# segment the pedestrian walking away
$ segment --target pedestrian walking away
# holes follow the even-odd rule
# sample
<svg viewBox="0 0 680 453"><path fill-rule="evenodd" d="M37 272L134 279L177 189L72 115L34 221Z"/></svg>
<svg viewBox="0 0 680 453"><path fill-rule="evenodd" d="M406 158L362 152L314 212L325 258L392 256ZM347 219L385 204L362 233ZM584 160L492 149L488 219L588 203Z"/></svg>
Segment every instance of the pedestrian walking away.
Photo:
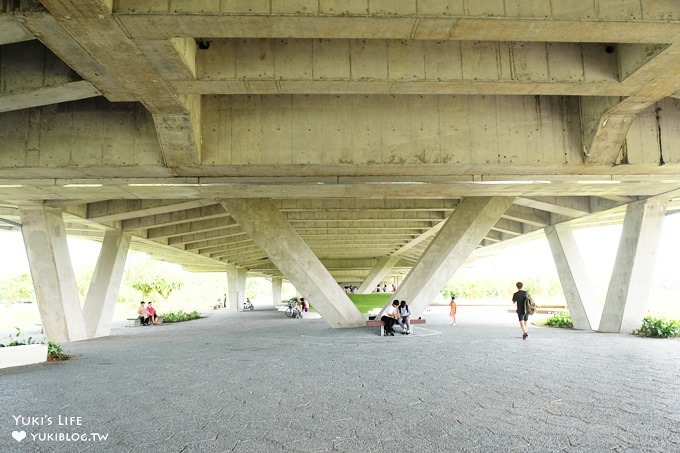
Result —
<svg viewBox="0 0 680 453"><path fill-rule="evenodd" d="M527 323L529 315L526 311L527 292L523 288L523 282L517 282L516 285L518 291L513 294L512 302L516 304L516 312L518 316L520 327L522 331L522 338L526 340L528 337L528 330Z"/></svg>

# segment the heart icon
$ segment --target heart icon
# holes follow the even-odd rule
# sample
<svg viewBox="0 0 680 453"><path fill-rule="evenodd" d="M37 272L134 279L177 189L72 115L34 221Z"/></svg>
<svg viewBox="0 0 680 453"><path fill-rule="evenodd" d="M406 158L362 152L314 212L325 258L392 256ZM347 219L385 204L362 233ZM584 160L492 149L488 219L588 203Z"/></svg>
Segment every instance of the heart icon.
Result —
<svg viewBox="0 0 680 453"><path fill-rule="evenodd" d="M26 436L26 432L24 431L13 431L12 433L12 437L19 442L21 442Z"/></svg>

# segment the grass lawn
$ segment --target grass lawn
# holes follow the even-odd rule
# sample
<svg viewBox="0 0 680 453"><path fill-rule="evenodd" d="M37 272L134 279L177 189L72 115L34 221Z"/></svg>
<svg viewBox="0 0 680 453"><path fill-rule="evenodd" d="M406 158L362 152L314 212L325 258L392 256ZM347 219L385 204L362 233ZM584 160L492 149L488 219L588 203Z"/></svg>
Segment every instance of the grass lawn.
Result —
<svg viewBox="0 0 680 453"><path fill-rule="evenodd" d="M382 308L391 298L393 294L391 293L374 293L370 294L348 294L349 298L357 307L361 313L366 314L371 310L375 308Z"/></svg>

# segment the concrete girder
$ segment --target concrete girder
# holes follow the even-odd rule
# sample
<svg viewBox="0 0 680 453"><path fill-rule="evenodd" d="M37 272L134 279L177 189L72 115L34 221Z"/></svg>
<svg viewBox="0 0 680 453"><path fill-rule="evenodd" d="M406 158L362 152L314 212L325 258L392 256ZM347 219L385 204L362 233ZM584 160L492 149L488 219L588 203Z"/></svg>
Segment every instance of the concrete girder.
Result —
<svg viewBox="0 0 680 453"><path fill-rule="evenodd" d="M167 239L173 237L186 235L190 233L197 233L221 230L228 226L237 224L232 218L225 217L216 219L202 220L185 223L175 224L163 227L155 228L148 228L146 236L147 239Z"/></svg>
<svg viewBox="0 0 680 453"><path fill-rule="evenodd" d="M267 254L269 258L281 271L284 275L314 306L328 324L332 327L357 327L365 325L365 320L354 304L350 301L318 259L286 221L283 216L269 200L245 200L232 199L221 201L227 210L251 237Z"/></svg>
<svg viewBox="0 0 680 453"><path fill-rule="evenodd" d="M184 250L192 250L203 249L207 247L211 247L221 245L228 246L228 245L241 243L251 241L245 232L243 232L236 235L229 237L224 237L224 236L217 238L188 243L184 244Z"/></svg>
<svg viewBox="0 0 680 453"><path fill-rule="evenodd" d="M581 98L581 106L584 140L584 152L586 156L586 163L612 165L616 163L618 155L625 144L625 140L632 122L639 113L680 89L680 83L675 75L680 67L680 45L671 45L667 47L654 46L650 52L646 46L634 47L623 47L629 51L625 55L634 54L636 57L642 53L642 62L628 63L627 67L632 66L636 69L625 69L626 79L624 83L628 83L637 88L634 93L630 93L626 99L619 102L605 98ZM634 60L632 56L625 60ZM598 109L602 113L597 115Z"/></svg>
<svg viewBox="0 0 680 453"><path fill-rule="evenodd" d="M552 44L524 42L394 40L338 39L333 40L313 39L212 39L210 47L197 53L199 71L197 75L187 74L181 78L169 76L178 91L197 94L240 94L247 93L278 94L322 93L358 94L393 93L398 87L411 93L432 94L468 93L474 84L479 94L539 94L554 95L569 91L577 95L607 94L625 96L630 92L627 86L618 82L616 54L607 53L605 44L569 43Z"/></svg>
<svg viewBox="0 0 680 453"><path fill-rule="evenodd" d="M184 247L197 242L221 238L231 238L245 234L236 223L220 229L196 233L191 233L178 236L168 237L168 245L180 247Z"/></svg>
<svg viewBox="0 0 680 453"><path fill-rule="evenodd" d="M35 38L32 33L23 26L16 16L4 15L0 14L0 46L8 44L32 40Z"/></svg>
<svg viewBox="0 0 680 453"><path fill-rule="evenodd" d="M261 251L254 242L250 239L239 244L222 245L210 247L206 247L198 250L197 253L209 256L212 258L218 258L230 256L238 256L246 254L249 252L259 252Z"/></svg>
<svg viewBox="0 0 680 453"><path fill-rule="evenodd" d="M495 231L512 236L518 236L523 235L524 231L522 223L507 219L502 218L492 227L492 231Z"/></svg>
<svg viewBox="0 0 680 453"><path fill-rule="evenodd" d="M451 9L452 2L419 2L415 0L386 4L374 8L366 2L347 2L345 7L335 8L335 2L321 2L301 11L296 3L276 2L280 9L263 2L256 6L248 1L245 9L236 2L214 2L206 9L206 2L182 5L179 9L169 1L156 3L140 10L138 1L127 0L117 3L116 16L131 36L137 39L168 39L178 36L189 36L207 38L283 38L364 39L506 41L529 42L582 42L607 43L612 41L628 43L660 43L680 41L678 25L667 18L676 17L677 9L669 2L650 7L650 3L630 2L623 8L598 8L595 2L582 2L578 8L562 7L558 4L519 2L508 8L505 3L480 2L480 8L471 8L459 1Z"/></svg>
<svg viewBox="0 0 680 453"><path fill-rule="evenodd" d="M345 211L388 210L392 212L431 211L451 212L457 205L460 200L454 199L355 199L350 198L346 199L322 199L308 198L306 199L275 199L271 201L281 212L330 211Z"/></svg>
<svg viewBox="0 0 680 453"><path fill-rule="evenodd" d="M88 174L87 183L101 183L103 187L91 190L95 199L129 198L168 198L169 189L180 196L211 199L265 191L273 197L310 198L309 187L294 184L270 185L258 179L261 173L293 174L303 172L335 175L334 182L314 185L314 196L369 198L384 195L400 199L421 195L447 197L515 192L525 196L553 194L629 195L641 193L639 182L632 187L630 176L653 170L663 175L678 172L670 164L680 162L680 154L673 145L664 148L664 167L659 167L659 155L642 150L641 143L658 143L659 128L647 127L650 121L657 122L657 113L646 111L639 116L631 132L637 140L628 144L629 164L606 168L582 164L582 148L566 130L573 130L572 100L510 97L474 101L472 97L430 97L404 96L401 101L381 96L254 97L246 104L243 96L231 96L222 110L215 107L224 101L205 101L215 109L211 114L227 133L206 132L205 145L210 164L197 173L250 173L251 177L217 178L197 175L181 187L183 181L152 177L162 170L162 155L150 116L145 118L138 106L119 106L105 108L104 101L72 103L57 111L44 109L4 113L0 126L8 138L0 160L0 177L14 177L17 167L45 178ZM132 167L137 174L152 172L146 180L125 182L113 177L121 167ZM676 122L679 114L673 103L664 102L658 121ZM482 121L492 132L486 135L454 125ZM662 143L671 145L680 139L676 130L670 127L661 130ZM280 140L263 140L260 131L281 129ZM71 199L52 178L50 192ZM347 172L380 173L375 176L341 176ZM100 107L84 115L77 107ZM58 137L50 128L53 121L60 124ZM305 150L298 153L280 153L281 148ZM424 178L416 176L429 171L438 174ZM514 175L505 177L507 184L498 179L508 171ZM496 107L502 105L504 113L501 121ZM25 138L40 136L40 146L33 140ZM95 174L109 174L111 178L96 178ZM395 184L383 183L384 178L395 179ZM112 141L120 132L125 140ZM334 131L327 131L328 124L336 124ZM532 178L523 185L516 179ZM348 133L353 130L362 130L362 135ZM177 184L171 190L161 184ZM49 162L49 167L41 167L40 162ZM443 164L452 160L460 165ZM416 179L408 184L396 183ZM539 129L540 139L534 136Z"/></svg>
<svg viewBox="0 0 680 453"><path fill-rule="evenodd" d="M308 220L297 220L293 219L288 222L295 228L315 229L336 228L342 229L345 228L359 228L367 230L375 229L383 231L398 230L426 230L431 228L435 224L439 223L439 221L432 221L427 219L419 220L382 220L384 221L370 219L340 220L330 219Z"/></svg>
<svg viewBox="0 0 680 453"><path fill-rule="evenodd" d="M626 213L616 258L598 330L605 332L629 332L640 327L644 314L650 289L649 283L652 276L667 203L666 200L657 199L653 200L644 200L627 205Z"/></svg>
<svg viewBox="0 0 680 453"><path fill-rule="evenodd" d="M550 223L550 215L548 212L536 209L528 208L524 206L513 205L503 216L504 219L507 219L522 223L526 227L531 227L542 228L548 226Z"/></svg>
<svg viewBox="0 0 680 453"><path fill-rule="evenodd" d="M294 211L283 212L289 223L298 223L304 221L310 222L341 221L353 221L357 222L376 221L396 222L409 221L423 221L427 220L442 221L446 219L446 212L442 211L409 211L403 212L387 210L380 211L370 210L346 210L340 211L327 210L323 211Z"/></svg>
<svg viewBox="0 0 680 453"><path fill-rule="evenodd" d="M83 80L57 57L36 41L29 41L0 47L0 59L3 63L0 67L0 112L18 110L99 96L101 93L89 82Z"/></svg>
<svg viewBox="0 0 680 453"><path fill-rule="evenodd" d="M50 86L37 88L30 91L20 92L9 94L0 94L0 112L4 112L60 103L90 98L102 95L90 82L84 81L76 81Z"/></svg>
<svg viewBox="0 0 680 453"><path fill-rule="evenodd" d="M430 244L394 295L394 299L405 300L409 303L413 316L417 317L430 305L444 285L479 244L492 227L512 204L513 198L495 197L481 197L479 198L467 198L462 201Z"/></svg>
<svg viewBox="0 0 680 453"><path fill-rule="evenodd" d="M518 197L514 200L514 204L552 213L562 216L575 218L590 214L591 212L587 200L574 197L534 197L530 198Z"/></svg>
<svg viewBox="0 0 680 453"><path fill-rule="evenodd" d="M99 222L103 223L107 222L127 220L140 217L152 216L210 205L216 203L212 200L109 200L92 203L87 203L87 219L95 222Z"/></svg>
<svg viewBox="0 0 680 453"><path fill-rule="evenodd" d="M127 230L138 230L161 227L171 225L194 222L200 220L206 220L223 218L228 216L221 205L217 204L210 204L212 205L185 209L181 210L174 210L169 212L124 220L122 223L122 229Z"/></svg>
<svg viewBox="0 0 680 453"><path fill-rule="evenodd" d="M247 247L242 247L229 251L221 251L207 254L210 258L222 261L236 262L245 267L244 263L254 259L260 260L268 257L260 248L255 245Z"/></svg>
<svg viewBox="0 0 680 453"><path fill-rule="evenodd" d="M97 263L90 284L83 309L83 315L88 338L106 336L110 334L111 326L118 294L122 279L131 238L131 234L116 230L109 230L105 234Z"/></svg>
<svg viewBox="0 0 680 453"><path fill-rule="evenodd" d="M110 102L130 102L138 99L119 81L94 57L71 36L52 15L44 13L35 13L21 17L23 25L47 47L65 63L74 70L84 79L90 81Z"/></svg>
<svg viewBox="0 0 680 453"><path fill-rule="evenodd" d="M123 30L112 14L109 6L99 0L80 1L74 4L53 0L44 0L43 4L53 15L57 21L89 54L94 56L108 74L129 90L152 114L166 165L172 168L197 166L201 162L200 149L201 95L177 95ZM78 66L72 66L78 72Z"/></svg>

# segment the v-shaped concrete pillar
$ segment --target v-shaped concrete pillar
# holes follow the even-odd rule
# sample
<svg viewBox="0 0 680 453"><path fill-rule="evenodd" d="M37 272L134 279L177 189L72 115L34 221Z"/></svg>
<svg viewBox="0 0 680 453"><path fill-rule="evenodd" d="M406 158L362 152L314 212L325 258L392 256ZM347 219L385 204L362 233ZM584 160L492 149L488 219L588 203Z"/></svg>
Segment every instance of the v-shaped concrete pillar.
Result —
<svg viewBox="0 0 680 453"><path fill-rule="evenodd" d="M123 276L127 256L131 239L131 234L116 230L109 230L105 234L97 262L87 294L85 304L83 308L83 314L88 338L100 337L109 335L111 328L110 324L114 314L115 306Z"/></svg>
<svg viewBox="0 0 680 453"><path fill-rule="evenodd" d="M283 274L310 303L331 327L356 327L365 325L365 319L319 260L269 199L227 199L220 202L241 227L268 256Z"/></svg>
<svg viewBox="0 0 680 453"><path fill-rule="evenodd" d="M357 291L360 294L367 294L372 292L383 279L392 269L400 259L398 256L385 256L380 258L374 267L369 273L369 274L359 287Z"/></svg>
<svg viewBox="0 0 680 453"><path fill-rule="evenodd" d="M22 232L41 318L47 339L56 342L65 342L81 340L87 337L74 273L69 253L63 218L59 210L42 206L32 206L28 207L20 207L19 211L22 222Z"/></svg>
<svg viewBox="0 0 680 453"><path fill-rule="evenodd" d="M512 204L514 198L506 197L476 197L464 199L455 209L396 292L393 299L406 300L414 316L420 315L436 298L440 291L478 245L485 236Z"/></svg>
<svg viewBox="0 0 680 453"><path fill-rule="evenodd" d="M572 320L575 329L588 330L596 330L600 320L601 308L593 297L594 293L591 281L571 229L566 225L558 225L545 228L545 233L548 240Z"/></svg>
<svg viewBox="0 0 680 453"><path fill-rule="evenodd" d="M616 258L599 327L601 332L629 332L641 326L649 294L651 280L666 209L666 202L658 200L646 200L628 204Z"/></svg>

